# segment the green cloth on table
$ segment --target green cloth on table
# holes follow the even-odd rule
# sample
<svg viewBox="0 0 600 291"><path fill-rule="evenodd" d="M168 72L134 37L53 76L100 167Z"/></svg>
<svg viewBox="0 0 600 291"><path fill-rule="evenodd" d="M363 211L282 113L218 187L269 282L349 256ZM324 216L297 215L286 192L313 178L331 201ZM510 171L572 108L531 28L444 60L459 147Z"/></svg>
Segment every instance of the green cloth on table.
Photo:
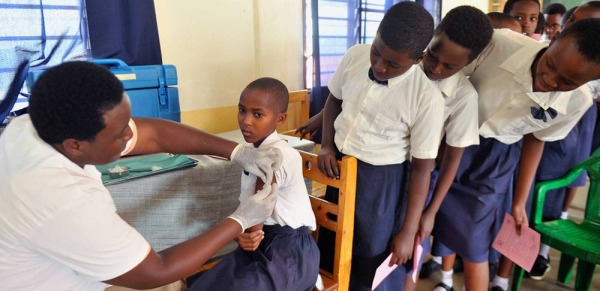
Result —
<svg viewBox="0 0 600 291"><path fill-rule="evenodd" d="M110 184L136 178L156 174L167 171L197 164L197 161L190 158L184 155L175 155L163 153L159 154L150 155L120 159L114 162L104 165L96 167L102 175L102 180L104 184ZM129 168L129 175L112 179L108 174L108 169L118 166L125 166Z"/></svg>

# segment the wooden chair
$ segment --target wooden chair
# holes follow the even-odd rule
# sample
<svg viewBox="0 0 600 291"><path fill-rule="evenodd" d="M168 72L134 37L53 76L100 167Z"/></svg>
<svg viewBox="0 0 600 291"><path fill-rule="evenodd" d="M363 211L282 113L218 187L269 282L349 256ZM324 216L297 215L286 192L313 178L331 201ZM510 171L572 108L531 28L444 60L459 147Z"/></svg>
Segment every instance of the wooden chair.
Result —
<svg viewBox="0 0 600 291"><path fill-rule="evenodd" d="M357 162L356 158L350 156L346 156L337 164L340 171L340 179L334 180L329 178L318 169L317 164L317 157L315 154L299 151L302 157L303 169L303 174L305 178L339 189L339 200L338 204L332 203L311 195L310 199L317 223L317 231L313 232L313 236L318 242L318 229L322 227L330 230L336 233L334 260L333 265L333 274L320 268L320 274L326 291L333 290L339 290L343 291L348 290L349 285L352 255L356 187L357 169ZM332 220L328 215L337 215L337 221Z"/></svg>
<svg viewBox="0 0 600 291"><path fill-rule="evenodd" d="M290 135L294 136L294 132L296 128L308 121L309 117L310 98L309 95L308 90L299 90L297 91L291 91L289 96L288 119L286 122L278 127L277 130L280 134ZM299 110L295 110L294 106L299 106Z"/></svg>
<svg viewBox="0 0 600 291"><path fill-rule="evenodd" d="M590 290L596 265L600 264L600 249L598 245L600 241L600 150L596 150L592 156L568 172L564 177L554 180L542 182L536 185L534 200L532 205L533 229L540 233L542 242L561 252L561 256L557 280L566 285L571 279L575 258L579 259L575 284L575 290ZM581 175L584 170L588 172L590 179L590 184L584 218L582 222L578 223L570 219L542 222L542 213L546 195L549 190L566 187ZM520 266L515 266L511 291L519 291L524 271Z"/></svg>

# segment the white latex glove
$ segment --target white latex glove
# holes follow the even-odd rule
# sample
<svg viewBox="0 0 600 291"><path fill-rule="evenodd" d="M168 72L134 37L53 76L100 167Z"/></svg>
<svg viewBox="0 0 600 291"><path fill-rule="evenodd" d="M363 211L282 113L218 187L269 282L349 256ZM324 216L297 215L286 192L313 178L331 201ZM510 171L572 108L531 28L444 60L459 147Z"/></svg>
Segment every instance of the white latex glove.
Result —
<svg viewBox="0 0 600 291"><path fill-rule="evenodd" d="M248 228L263 222L272 214L278 194L278 187L276 183L272 185L265 185L263 189L252 195L243 201L241 203L234 213L228 217L239 223L244 231Z"/></svg>
<svg viewBox="0 0 600 291"><path fill-rule="evenodd" d="M233 151L229 160L236 162L245 170L255 175L263 181L265 185L270 185L273 175L273 171L278 169L281 167L282 159L282 154L279 149L273 148L274 147L263 149L255 148L249 145L244 145L238 144Z"/></svg>

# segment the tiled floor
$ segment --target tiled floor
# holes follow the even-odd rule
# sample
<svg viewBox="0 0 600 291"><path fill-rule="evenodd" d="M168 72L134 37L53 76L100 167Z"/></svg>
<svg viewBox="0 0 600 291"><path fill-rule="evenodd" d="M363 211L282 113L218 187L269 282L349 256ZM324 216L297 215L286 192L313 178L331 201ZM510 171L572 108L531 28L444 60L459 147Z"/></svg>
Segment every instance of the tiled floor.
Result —
<svg viewBox="0 0 600 291"><path fill-rule="evenodd" d="M544 280L538 281L524 278L521 290L525 291L536 290L555 291L574 290L573 285L576 274L576 270L575 269L572 281L569 285L562 285L555 282L558 270L558 264L560 260L560 253L552 249L550 253L551 266L551 270ZM576 196L569 212L571 218L577 221L582 221L587 195L587 188L581 188L578 192ZM439 280L439 273L430 278L419 281L417 291L430 291ZM596 271L591 290L595 290L600 291L600 267L595 269ZM454 290L461 290L463 283L463 273L454 275ZM313 193L317 194L324 193L324 189L323 185L313 184Z"/></svg>

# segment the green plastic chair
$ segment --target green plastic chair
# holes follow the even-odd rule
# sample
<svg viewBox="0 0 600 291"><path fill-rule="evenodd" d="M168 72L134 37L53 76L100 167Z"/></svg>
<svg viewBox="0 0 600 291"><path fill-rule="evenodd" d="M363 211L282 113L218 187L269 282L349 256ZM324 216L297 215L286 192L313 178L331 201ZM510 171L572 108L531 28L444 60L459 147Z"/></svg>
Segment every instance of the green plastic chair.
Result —
<svg viewBox="0 0 600 291"><path fill-rule="evenodd" d="M575 284L575 290L589 290L591 285L596 265L600 263L600 149L594 152L592 156L568 172L564 177L554 180L542 182L536 185L534 199L532 207L533 229L540 233L542 242L561 252L561 256L557 281L567 284L571 281L574 261L578 258L577 274ZM589 172L590 184L585 213L584 221L579 224L571 220L558 220L547 222L542 222L542 214L544 202L548 191L554 189L565 187L571 184L585 169ZM511 290L519 291L525 270L516 265Z"/></svg>

